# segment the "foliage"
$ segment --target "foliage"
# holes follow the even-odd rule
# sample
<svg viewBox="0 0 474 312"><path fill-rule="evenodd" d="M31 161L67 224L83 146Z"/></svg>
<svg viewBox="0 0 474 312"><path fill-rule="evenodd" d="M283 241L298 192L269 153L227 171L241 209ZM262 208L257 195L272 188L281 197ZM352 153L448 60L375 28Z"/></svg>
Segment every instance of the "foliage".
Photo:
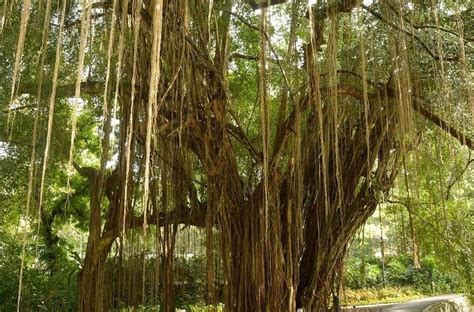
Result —
<svg viewBox="0 0 474 312"><path fill-rule="evenodd" d="M354 241L346 263L345 278L346 288L359 289L365 287L383 287L383 269L385 269L385 281L387 286L409 286L425 294L461 292L472 295L473 265L473 200L473 180L472 157L470 152L453 153L448 142L437 140L440 134L436 131L426 131L418 144L417 154L408 156L395 187L386 202L378 207L383 211L379 219L378 212L371 217ZM380 257L380 226L384 232L385 260ZM413 241L417 244L421 267L414 266ZM362 269L362 261L365 261L365 275ZM438 166L441 160L444 166Z"/></svg>
<svg viewBox="0 0 474 312"><path fill-rule="evenodd" d="M387 287L410 287L418 292L427 294L436 293L440 293L464 292L467 290L463 284L461 276L456 272L447 272L428 259L423 259L421 268L415 268L411 259L406 256L390 256L385 259L385 278ZM366 267L365 284L367 288L380 289L384 288L382 274L382 263L379 257L372 256L366 259ZM363 289L361 279L360 265L361 265L360 259L351 257L346 265L345 278L345 287L352 290ZM433 282L434 290L432 291L431 286Z"/></svg>
<svg viewBox="0 0 474 312"><path fill-rule="evenodd" d="M45 246L41 243L31 243L26 246L28 251L23 280L24 288L23 287L24 303L25 309L33 311L76 311L75 304L77 281L77 275L79 268L77 262L63 258L57 259L53 270L47 266L44 261L35 259L34 255L35 251L42 255L45 251ZM18 286L19 264L18 257L21 253L22 246L21 242L15 239L7 233L0 230L0 311L12 311L16 310Z"/></svg>

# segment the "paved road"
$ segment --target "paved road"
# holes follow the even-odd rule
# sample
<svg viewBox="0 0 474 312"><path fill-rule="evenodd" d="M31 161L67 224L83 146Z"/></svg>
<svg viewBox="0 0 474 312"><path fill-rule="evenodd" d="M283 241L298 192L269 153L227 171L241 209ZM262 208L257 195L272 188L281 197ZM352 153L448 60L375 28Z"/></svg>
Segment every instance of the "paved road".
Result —
<svg viewBox="0 0 474 312"><path fill-rule="evenodd" d="M408 312L420 312L431 305L448 301L460 303L466 303L462 295L454 294L450 295L446 295L426 298L410 301L403 303L393 304L375 305L371 306L357 307L357 309L349 309L349 311L369 311L392 312L399 312L403 311ZM468 309L467 306L465 311L469 311L469 307Z"/></svg>

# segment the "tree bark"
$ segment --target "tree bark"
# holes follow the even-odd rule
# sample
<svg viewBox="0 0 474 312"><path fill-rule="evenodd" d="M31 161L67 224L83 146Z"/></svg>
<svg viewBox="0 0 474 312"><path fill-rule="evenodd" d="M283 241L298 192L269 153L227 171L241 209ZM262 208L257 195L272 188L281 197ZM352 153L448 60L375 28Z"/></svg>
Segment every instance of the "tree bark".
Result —
<svg viewBox="0 0 474 312"><path fill-rule="evenodd" d="M379 218L380 238L380 250L381 254L382 274L382 286L385 287L386 285L386 281L385 262L385 245L383 227L383 223L381 207L379 207Z"/></svg>
<svg viewBox="0 0 474 312"><path fill-rule="evenodd" d="M413 221L413 217L410 207L410 209L407 209L409 218L410 233L412 245L412 258L414 267L417 269L421 268L421 266L419 258L419 251L417 238L415 226Z"/></svg>
<svg viewBox="0 0 474 312"><path fill-rule="evenodd" d="M84 311L97 312L108 311L109 309L104 299L105 287L105 266L108 253L112 244L106 248L100 248L95 244L91 244L91 246L87 248L86 255L83 265L79 274L78 300L79 304L79 311Z"/></svg>
<svg viewBox="0 0 474 312"><path fill-rule="evenodd" d="M117 171L110 173L102 173L98 170L93 168L83 168L75 164L75 166L79 173L89 180L90 190L90 204L89 233L84 261L78 276L78 310L81 312L98 312L107 311L109 308L104 299L105 287L105 269L107 257L113 243L118 236L119 204L120 197L117 186ZM102 232L102 218L101 213L102 195L100 194L105 194L109 201L107 219Z"/></svg>

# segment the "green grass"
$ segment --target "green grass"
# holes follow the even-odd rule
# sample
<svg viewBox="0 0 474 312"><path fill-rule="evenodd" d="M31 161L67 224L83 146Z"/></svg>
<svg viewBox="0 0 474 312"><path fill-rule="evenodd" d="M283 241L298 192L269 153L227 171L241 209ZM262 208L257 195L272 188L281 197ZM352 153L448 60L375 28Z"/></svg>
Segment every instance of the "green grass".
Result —
<svg viewBox="0 0 474 312"><path fill-rule="evenodd" d="M199 305L195 305L191 306L187 309L185 310L188 312L222 312L223 310L223 306L224 305L220 304L217 306L213 306Z"/></svg>
<svg viewBox="0 0 474 312"><path fill-rule="evenodd" d="M195 305L190 305L183 308L186 312L222 312L223 310L223 306L224 305L220 304L216 306L209 306L202 304L193 304ZM123 308L118 311L122 312L141 312L154 311L158 311L160 307L156 306L147 306L149 307L127 308Z"/></svg>
<svg viewBox="0 0 474 312"><path fill-rule="evenodd" d="M384 288L367 288L354 290L350 289L346 289L343 296L343 305L351 306L356 305L367 305L381 303L395 303L407 301L417 299L422 297L425 295L420 292L410 287L388 287Z"/></svg>

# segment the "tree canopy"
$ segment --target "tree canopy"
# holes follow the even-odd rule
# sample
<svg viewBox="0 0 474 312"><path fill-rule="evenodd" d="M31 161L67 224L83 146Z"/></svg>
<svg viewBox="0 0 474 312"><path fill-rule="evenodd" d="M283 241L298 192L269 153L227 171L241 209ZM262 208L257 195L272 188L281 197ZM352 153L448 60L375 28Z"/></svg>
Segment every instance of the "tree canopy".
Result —
<svg viewBox="0 0 474 312"><path fill-rule="evenodd" d="M460 263L463 281L472 281L473 192L471 152L474 148L474 111L473 80L474 26L472 2L465 0L319 0L315 1L191 0L5 0L0 4L1 16L0 116L1 232L0 251L13 256L2 258L1 267L10 268L18 278L5 281L6 308L29 309L38 304L51 308L69 306L80 311L98 311L143 306L173 311L183 293L198 293L183 277L189 253L199 255L201 298L207 305L223 304L225 311L325 311L335 304L331 296L342 288L344 263L350 245L358 231L378 207L388 206L410 220L400 228L411 232L411 252L415 267L420 253L454 254L445 264ZM37 299L31 296L40 284L50 289L63 283L64 288ZM34 270L49 272L38 278L31 275Z"/></svg>

